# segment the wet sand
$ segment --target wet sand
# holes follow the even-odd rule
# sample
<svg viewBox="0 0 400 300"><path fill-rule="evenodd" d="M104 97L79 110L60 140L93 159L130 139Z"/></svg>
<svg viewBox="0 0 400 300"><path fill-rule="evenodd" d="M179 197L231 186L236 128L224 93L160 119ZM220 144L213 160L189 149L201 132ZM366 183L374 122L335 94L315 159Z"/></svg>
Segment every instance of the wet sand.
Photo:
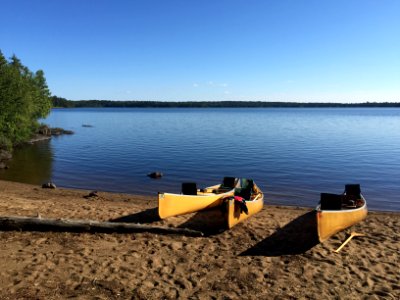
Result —
<svg viewBox="0 0 400 300"><path fill-rule="evenodd" d="M22 216L48 218L88 219L92 220L140 223L155 226L180 227L203 231L207 234L203 237L192 237L179 234L127 233L99 233L0 231L0 299L226 299L400 299L400 277L399 266L400 244L398 230L400 226L399 213L369 212L367 219L345 231L338 233L322 244L318 243L315 228L315 215L311 208L282 207L266 205L260 213L230 230L224 231L217 221L220 214L218 210L159 220L157 213L157 196L151 197L99 192L97 197L87 197L90 191L63 189L43 189L37 186L0 181L0 216ZM338 253L333 252L346 238L351 231L365 233L366 237L356 237Z"/></svg>

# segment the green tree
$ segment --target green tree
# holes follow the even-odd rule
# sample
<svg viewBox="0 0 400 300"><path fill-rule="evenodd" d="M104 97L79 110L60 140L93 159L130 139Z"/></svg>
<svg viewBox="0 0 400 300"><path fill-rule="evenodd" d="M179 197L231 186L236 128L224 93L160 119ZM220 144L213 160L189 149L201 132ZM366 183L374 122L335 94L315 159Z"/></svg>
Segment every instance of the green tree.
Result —
<svg viewBox="0 0 400 300"><path fill-rule="evenodd" d="M50 112L52 105L51 99L50 98L51 94L46 82L46 80L44 76L44 72L42 70L38 70L33 76L32 81L34 88L34 97L33 101L34 107L34 113L33 117L36 119L46 117Z"/></svg>
<svg viewBox="0 0 400 300"><path fill-rule="evenodd" d="M0 148L10 149L14 145L25 141L29 139L38 127L38 119L47 116L51 108L50 92L45 79L43 71L39 70L34 74L25 66L21 62L14 54L8 62L0 50Z"/></svg>

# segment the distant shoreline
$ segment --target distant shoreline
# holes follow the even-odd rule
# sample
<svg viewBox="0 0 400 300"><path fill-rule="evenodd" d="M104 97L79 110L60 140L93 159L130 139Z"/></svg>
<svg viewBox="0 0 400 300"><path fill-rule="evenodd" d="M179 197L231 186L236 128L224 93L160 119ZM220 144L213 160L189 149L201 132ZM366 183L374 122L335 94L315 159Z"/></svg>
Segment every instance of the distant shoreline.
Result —
<svg viewBox="0 0 400 300"><path fill-rule="evenodd" d="M54 96L52 99L54 108L126 108L335 108L368 107L377 108L375 107L391 108L400 107L400 102L382 102L346 103L335 103L309 102L305 103L297 102L275 102L253 101L188 101L176 102L170 101L166 102L160 101L135 101L91 100L67 100L67 99Z"/></svg>

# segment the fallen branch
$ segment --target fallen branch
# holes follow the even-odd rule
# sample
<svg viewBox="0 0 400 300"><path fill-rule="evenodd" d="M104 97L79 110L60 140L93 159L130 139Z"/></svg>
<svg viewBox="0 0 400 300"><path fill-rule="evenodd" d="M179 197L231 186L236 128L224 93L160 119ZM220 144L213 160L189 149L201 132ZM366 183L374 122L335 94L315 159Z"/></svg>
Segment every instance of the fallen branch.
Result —
<svg viewBox="0 0 400 300"><path fill-rule="evenodd" d="M189 236L194 236L196 237L203 236L202 232L185 228L180 228L156 226L152 226L140 224L109 222L104 222L88 220L55 219L47 219L27 217L0 217L0 230L38 231L76 232L90 232L113 233L131 233L146 232L162 234L181 234Z"/></svg>

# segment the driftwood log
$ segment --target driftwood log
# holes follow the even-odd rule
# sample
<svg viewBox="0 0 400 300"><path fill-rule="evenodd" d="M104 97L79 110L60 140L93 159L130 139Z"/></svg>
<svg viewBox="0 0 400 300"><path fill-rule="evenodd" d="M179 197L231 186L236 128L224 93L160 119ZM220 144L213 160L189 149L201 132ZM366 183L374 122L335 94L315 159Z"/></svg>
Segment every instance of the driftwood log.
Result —
<svg viewBox="0 0 400 300"><path fill-rule="evenodd" d="M90 232L113 233L132 233L145 232L161 234L178 234L197 237L204 236L202 232L185 228L180 228L157 226L152 226L140 224L113 222L104 222L88 220L56 219L46 219L30 217L22 217L18 216L8 217L0 217L0 230L35 231L46 231L69 232Z"/></svg>

